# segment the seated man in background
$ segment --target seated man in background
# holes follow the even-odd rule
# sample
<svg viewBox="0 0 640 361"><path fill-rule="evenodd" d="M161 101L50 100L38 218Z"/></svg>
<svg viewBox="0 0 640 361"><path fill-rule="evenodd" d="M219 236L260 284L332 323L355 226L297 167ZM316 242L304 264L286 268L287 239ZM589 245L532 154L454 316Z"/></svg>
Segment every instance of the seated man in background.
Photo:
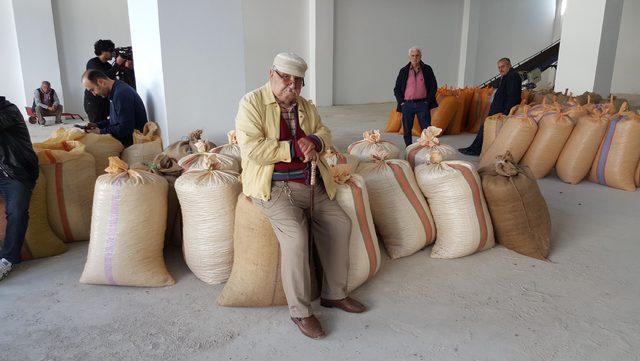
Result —
<svg viewBox="0 0 640 361"><path fill-rule="evenodd" d="M0 214L1 217L6 217L7 222L4 242L0 252L0 280L7 277L13 266L21 261L21 250L23 246L29 220L29 206L32 192L39 174L38 159L33 149L28 130L20 110L13 104L0 95L0 196L5 202L5 214Z"/></svg>
<svg viewBox="0 0 640 361"><path fill-rule="evenodd" d="M512 107L521 103L521 88L522 80L516 70L512 68L511 63L509 58L501 58L497 63L500 76L499 84L492 101L488 115L489 116L500 113L508 115ZM484 122L480 128L472 144L468 147L458 149L462 154L474 156L480 155L482 148L483 142Z"/></svg>
<svg viewBox="0 0 640 361"><path fill-rule="evenodd" d="M55 91L51 86L50 81L43 81L40 88L36 89L34 92L34 97L32 105L32 109L37 118L38 124L45 125L44 116L56 116L55 124L61 124L62 107Z"/></svg>
<svg viewBox="0 0 640 361"><path fill-rule="evenodd" d="M147 121L147 116L145 108L141 98L132 87L122 81L109 78L106 74L98 70L86 70L82 77L82 83L86 90L92 94L103 98L107 98L110 102L109 119L95 123L89 123L86 129L87 132L99 134L110 134L122 143L125 148L133 144L133 132L135 129L142 131L144 126Z"/></svg>

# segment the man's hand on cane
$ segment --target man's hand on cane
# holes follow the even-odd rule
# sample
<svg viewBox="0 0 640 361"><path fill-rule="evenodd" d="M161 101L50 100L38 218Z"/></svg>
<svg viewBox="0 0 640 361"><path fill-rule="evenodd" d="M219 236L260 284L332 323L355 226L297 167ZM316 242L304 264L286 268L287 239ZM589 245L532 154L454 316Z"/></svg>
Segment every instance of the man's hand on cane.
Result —
<svg viewBox="0 0 640 361"><path fill-rule="evenodd" d="M298 140L298 144L305 157L302 161L306 163L308 162L317 160L318 155L315 149L315 144L311 141L305 138L302 138Z"/></svg>

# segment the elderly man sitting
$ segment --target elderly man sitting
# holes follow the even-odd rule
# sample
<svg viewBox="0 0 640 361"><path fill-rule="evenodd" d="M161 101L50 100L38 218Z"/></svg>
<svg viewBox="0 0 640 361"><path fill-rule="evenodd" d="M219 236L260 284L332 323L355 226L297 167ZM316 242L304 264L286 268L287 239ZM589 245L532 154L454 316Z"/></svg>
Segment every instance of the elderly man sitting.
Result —
<svg viewBox="0 0 640 361"><path fill-rule="evenodd" d="M40 88L36 89L34 92L34 97L32 105L32 110L36 115L38 124L45 125L44 116L56 116L55 123L58 124L62 123L61 117L63 108L54 89L52 89L49 81L43 81Z"/></svg>
<svg viewBox="0 0 640 361"><path fill-rule="evenodd" d="M325 335L318 319L313 315L311 307L311 279L309 264L308 222L304 211L310 207L310 192L314 191L315 202L312 221L316 244L324 272L321 297L321 305L325 307L337 307L347 312L358 313L366 311L364 306L346 295L349 254L350 220L334 199L335 185L326 165L318 157L319 153L331 145L331 135L329 129L323 125L314 105L300 96L307 65L303 59L293 53L280 53L275 57L267 84L245 95L240 102L236 122L238 140L242 155L243 172L242 177L243 193L251 198L270 221L280 244L281 254L281 277L292 320L304 335L316 339ZM315 188L310 185L311 163L317 160L321 179Z"/></svg>

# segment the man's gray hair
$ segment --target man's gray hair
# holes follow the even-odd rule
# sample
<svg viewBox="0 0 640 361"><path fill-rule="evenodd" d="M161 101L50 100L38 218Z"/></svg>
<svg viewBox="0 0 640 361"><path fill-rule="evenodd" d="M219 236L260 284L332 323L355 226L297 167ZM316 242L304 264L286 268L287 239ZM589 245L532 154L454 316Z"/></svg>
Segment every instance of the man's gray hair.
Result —
<svg viewBox="0 0 640 361"><path fill-rule="evenodd" d="M45 80L44 82L43 80L41 85L46 85L50 87L51 87L51 83L50 82Z"/></svg>
<svg viewBox="0 0 640 361"><path fill-rule="evenodd" d="M511 62L509 58L505 57L504 57L500 59L499 58L498 63L502 62L506 62L509 65L511 65Z"/></svg>
<svg viewBox="0 0 640 361"><path fill-rule="evenodd" d="M418 51L422 56L422 49L420 47L414 46L410 48L408 52L410 56L413 51Z"/></svg>

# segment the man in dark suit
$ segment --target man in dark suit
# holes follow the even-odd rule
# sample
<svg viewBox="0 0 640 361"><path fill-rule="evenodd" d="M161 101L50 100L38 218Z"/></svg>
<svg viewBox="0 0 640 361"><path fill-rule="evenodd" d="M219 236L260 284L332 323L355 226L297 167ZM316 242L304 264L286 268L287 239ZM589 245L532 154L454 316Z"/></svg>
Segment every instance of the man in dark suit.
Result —
<svg viewBox="0 0 640 361"><path fill-rule="evenodd" d="M488 115L489 116L500 113L508 115L511 108L521 102L521 89L522 79L516 70L512 68L511 63L509 58L501 58L497 63L499 72L501 76L499 84L492 101ZM483 143L483 139L484 123L480 128L472 144L468 147L459 149L460 152L467 155L478 156L481 151Z"/></svg>
<svg viewBox="0 0 640 361"><path fill-rule="evenodd" d="M432 68L421 60L422 54L420 48L412 47L409 51L409 64L400 69L394 89L394 94L397 101L397 111L402 113L402 120L404 132L404 139L406 147L412 143L412 132L414 117L417 115L420 126L423 129L427 128L431 122L430 110L438 106L435 96L437 89L437 82Z"/></svg>

